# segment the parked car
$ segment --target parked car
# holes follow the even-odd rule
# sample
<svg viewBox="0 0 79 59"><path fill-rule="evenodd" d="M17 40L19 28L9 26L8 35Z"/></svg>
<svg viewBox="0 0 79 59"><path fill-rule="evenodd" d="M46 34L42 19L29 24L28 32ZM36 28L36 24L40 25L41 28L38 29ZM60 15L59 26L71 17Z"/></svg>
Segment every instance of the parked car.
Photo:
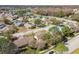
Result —
<svg viewBox="0 0 79 59"><path fill-rule="evenodd" d="M50 51L49 54L53 54L54 52L55 51Z"/></svg>

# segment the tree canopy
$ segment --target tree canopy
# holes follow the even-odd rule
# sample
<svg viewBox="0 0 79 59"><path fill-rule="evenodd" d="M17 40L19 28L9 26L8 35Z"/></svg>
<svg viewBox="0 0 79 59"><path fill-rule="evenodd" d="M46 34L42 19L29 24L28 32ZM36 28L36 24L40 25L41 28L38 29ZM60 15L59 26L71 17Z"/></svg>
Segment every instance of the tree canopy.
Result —
<svg viewBox="0 0 79 59"><path fill-rule="evenodd" d="M62 29L62 35L65 36L70 36L70 35L73 31L67 26L63 26Z"/></svg>
<svg viewBox="0 0 79 59"><path fill-rule="evenodd" d="M15 53L14 49L16 49L16 45L15 45L8 40L6 40L8 39L4 37L0 37L0 53L3 53L1 54L6 53Z"/></svg>
<svg viewBox="0 0 79 59"><path fill-rule="evenodd" d="M69 50L68 49L63 43L58 43L54 49L57 53L62 53Z"/></svg>

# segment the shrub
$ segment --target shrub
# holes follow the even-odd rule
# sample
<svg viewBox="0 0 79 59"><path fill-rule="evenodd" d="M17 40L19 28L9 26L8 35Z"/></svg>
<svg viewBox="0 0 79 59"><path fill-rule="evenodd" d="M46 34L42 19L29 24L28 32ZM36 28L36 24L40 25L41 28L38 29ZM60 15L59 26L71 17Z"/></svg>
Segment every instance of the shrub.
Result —
<svg viewBox="0 0 79 59"><path fill-rule="evenodd" d="M54 49L57 53L65 53L63 52L68 51L68 48L62 43L58 43Z"/></svg>

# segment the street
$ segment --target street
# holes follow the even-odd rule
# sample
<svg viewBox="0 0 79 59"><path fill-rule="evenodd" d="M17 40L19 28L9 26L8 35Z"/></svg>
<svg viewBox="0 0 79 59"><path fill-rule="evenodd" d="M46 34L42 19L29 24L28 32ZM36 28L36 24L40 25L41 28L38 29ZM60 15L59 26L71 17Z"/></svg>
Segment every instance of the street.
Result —
<svg viewBox="0 0 79 59"><path fill-rule="evenodd" d="M70 50L65 53L70 53L74 51L75 49L79 48L79 35L77 36L76 36L67 42L68 44L67 46L68 48Z"/></svg>

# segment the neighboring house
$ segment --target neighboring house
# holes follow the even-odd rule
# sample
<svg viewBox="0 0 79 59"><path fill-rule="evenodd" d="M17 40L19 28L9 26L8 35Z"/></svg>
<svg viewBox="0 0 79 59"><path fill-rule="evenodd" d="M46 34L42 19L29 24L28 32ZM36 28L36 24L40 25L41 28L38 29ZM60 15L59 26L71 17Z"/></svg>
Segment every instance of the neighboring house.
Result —
<svg viewBox="0 0 79 59"><path fill-rule="evenodd" d="M28 29L32 27L32 25L28 23L26 23L24 24L25 28L27 28Z"/></svg>
<svg viewBox="0 0 79 59"><path fill-rule="evenodd" d="M43 23L47 25L50 24L50 20L48 19L46 19L42 21Z"/></svg>
<svg viewBox="0 0 79 59"><path fill-rule="evenodd" d="M11 21L17 26L24 26L24 22L23 22L16 20Z"/></svg>
<svg viewBox="0 0 79 59"><path fill-rule="evenodd" d="M23 17L20 17L16 20L21 21L23 20Z"/></svg>
<svg viewBox="0 0 79 59"><path fill-rule="evenodd" d="M74 30L75 31L79 31L79 24L76 22L64 22L63 24L68 26L70 28Z"/></svg>
<svg viewBox="0 0 79 59"><path fill-rule="evenodd" d="M53 18L49 16L49 17L44 18L43 16L42 21L42 22L47 25L54 23L61 23L62 21L58 19Z"/></svg>
<svg viewBox="0 0 79 59"><path fill-rule="evenodd" d="M18 39L13 42L17 47L20 47L24 45L27 45L28 43L29 38L21 36L18 38Z"/></svg>
<svg viewBox="0 0 79 59"><path fill-rule="evenodd" d="M32 18L28 18L28 21L32 23L34 23L34 20L36 19Z"/></svg>
<svg viewBox="0 0 79 59"><path fill-rule="evenodd" d="M46 18L44 17L40 20L44 21Z"/></svg>
<svg viewBox="0 0 79 59"><path fill-rule="evenodd" d="M30 23L26 23L24 24L25 28L29 29L30 28L35 28L37 26L34 24Z"/></svg>
<svg viewBox="0 0 79 59"><path fill-rule="evenodd" d="M18 19L19 18L18 15L13 15L12 18L14 20Z"/></svg>

